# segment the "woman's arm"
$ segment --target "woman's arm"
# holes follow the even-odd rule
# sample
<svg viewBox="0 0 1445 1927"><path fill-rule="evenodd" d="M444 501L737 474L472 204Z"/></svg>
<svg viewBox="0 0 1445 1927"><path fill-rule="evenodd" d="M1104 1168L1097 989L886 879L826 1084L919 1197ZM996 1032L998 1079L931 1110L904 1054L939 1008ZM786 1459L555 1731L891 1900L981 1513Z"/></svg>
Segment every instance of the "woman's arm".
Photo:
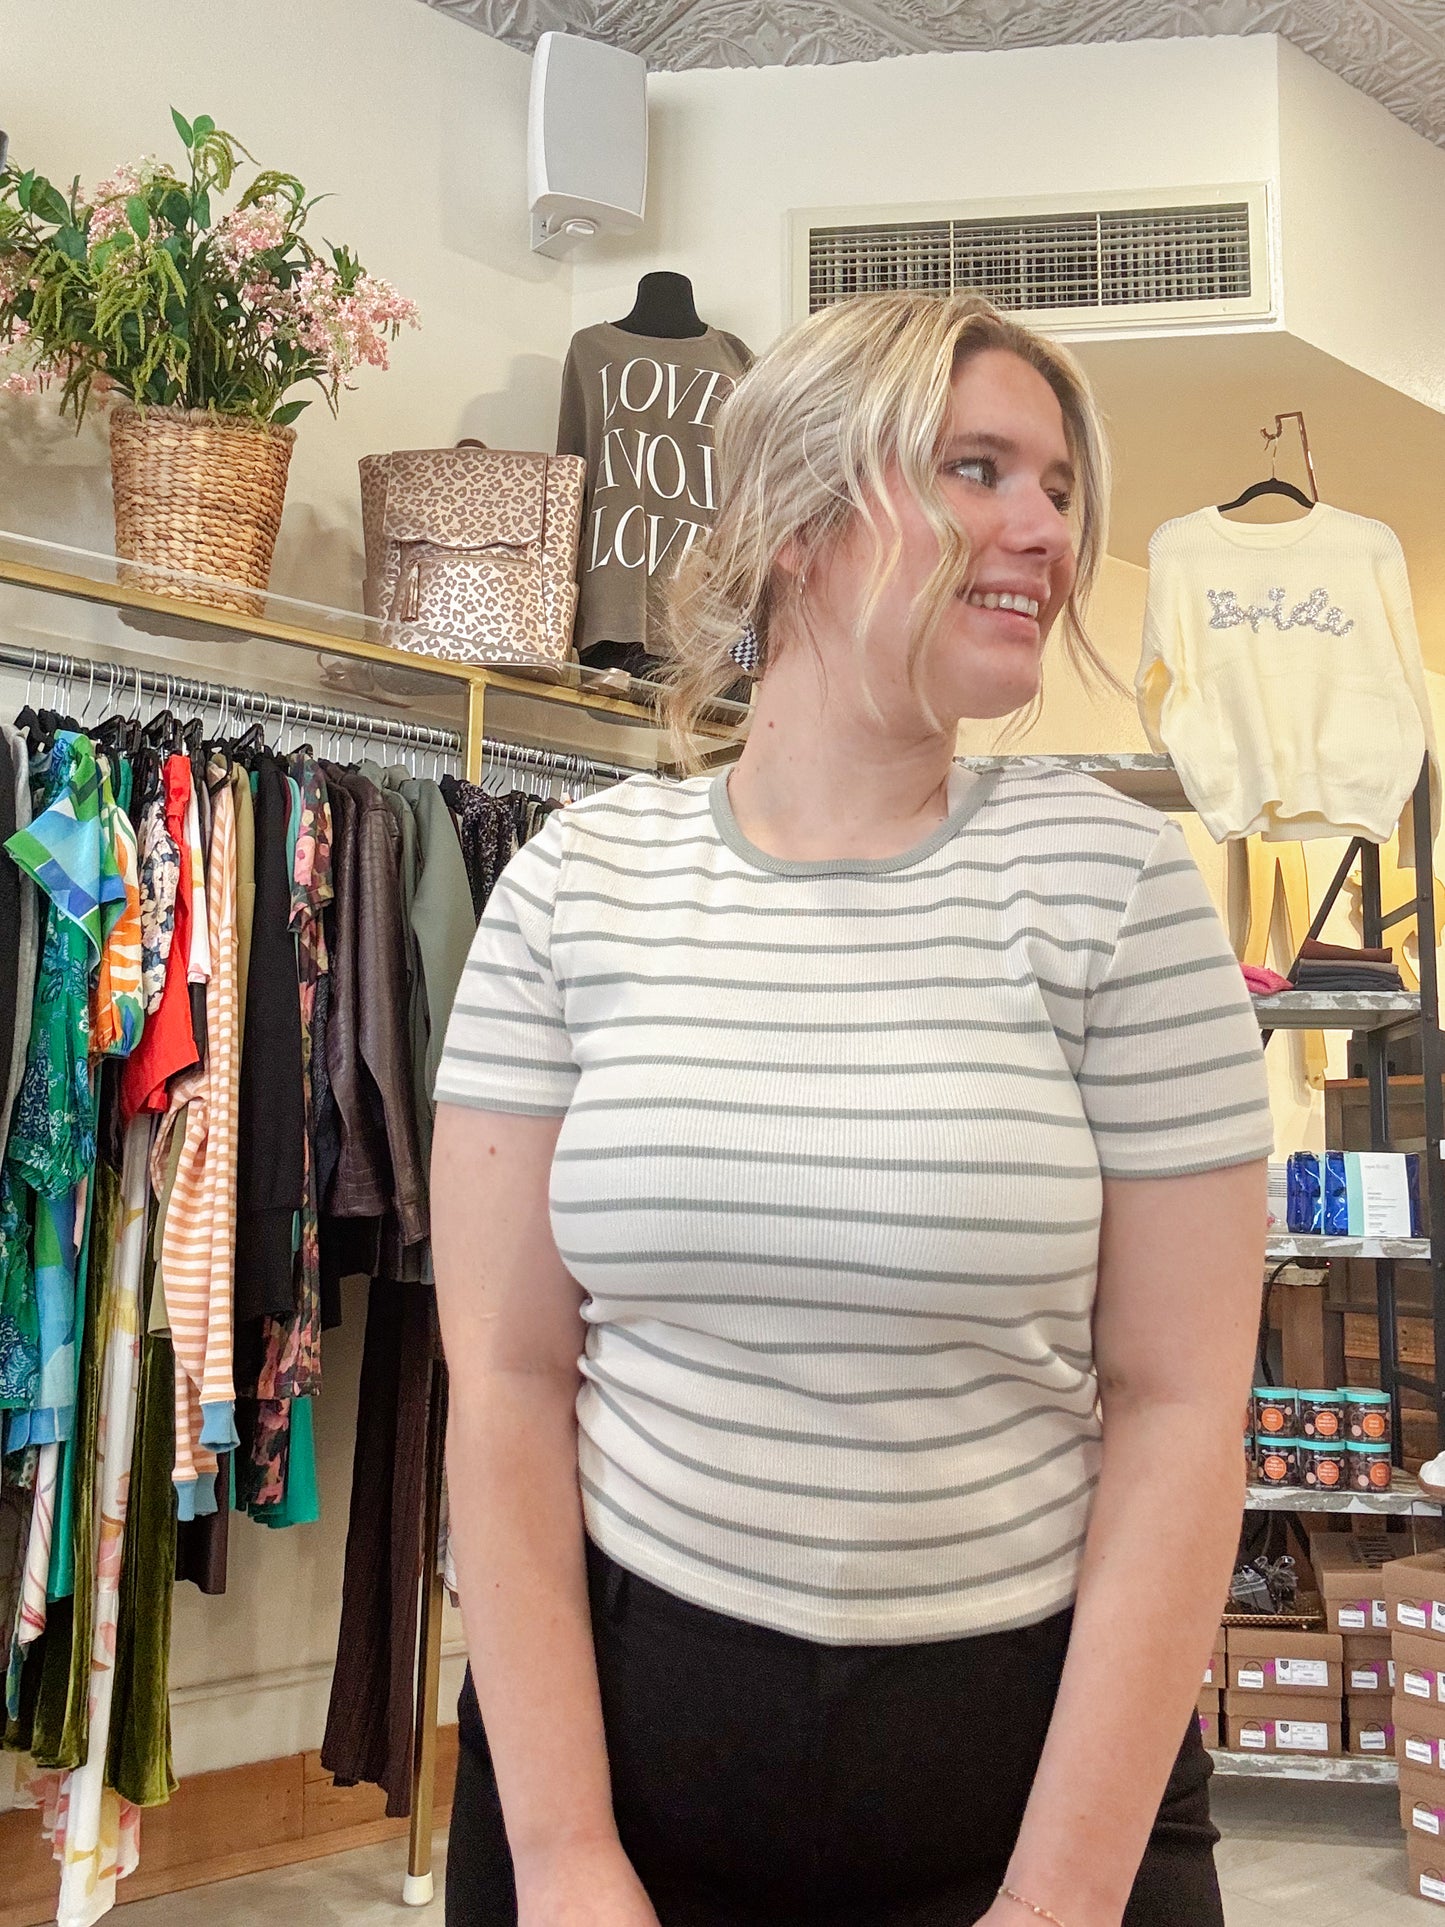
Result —
<svg viewBox="0 0 1445 1927"><path fill-rule="evenodd" d="M1193 1710L1225 1601L1245 1497L1242 1422L1257 1337L1266 1219L1264 1164L1257 1162L1187 1178L1105 1180L1094 1345L1103 1403L1103 1458L1085 1552L1072 1638L1055 1713L1007 1880L1008 1887L1073 1927L1118 1927L1166 1784ZM1001 1899L987 1917L991 1927L1019 1927L1033 1916Z"/></svg>
<svg viewBox="0 0 1445 1927"><path fill-rule="evenodd" d="M579 1291L556 1250L548 1218L548 1178L561 1119L484 1112L443 1103L438 1109L432 1165L432 1236L440 1319L451 1381L447 1454L453 1540L467 1643L516 1870L520 1927L656 1927L656 1918L621 1849L614 1820L587 1590L574 1409L584 1335Z"/></svg>

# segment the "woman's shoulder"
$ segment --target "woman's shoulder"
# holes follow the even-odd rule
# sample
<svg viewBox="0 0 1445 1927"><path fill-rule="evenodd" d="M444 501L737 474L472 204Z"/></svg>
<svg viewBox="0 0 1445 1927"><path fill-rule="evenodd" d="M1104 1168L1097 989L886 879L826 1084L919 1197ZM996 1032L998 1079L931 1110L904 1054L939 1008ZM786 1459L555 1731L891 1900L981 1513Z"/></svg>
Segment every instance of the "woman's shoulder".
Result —
<svg viewBox="0 0 1445 1927"><path fill-rule="evenodd" d="M574 850L607 845L645 850L692 839L711 817L708 775L679 782L653 773L641 773L570 803L552 819L564 845Z"/></svg>

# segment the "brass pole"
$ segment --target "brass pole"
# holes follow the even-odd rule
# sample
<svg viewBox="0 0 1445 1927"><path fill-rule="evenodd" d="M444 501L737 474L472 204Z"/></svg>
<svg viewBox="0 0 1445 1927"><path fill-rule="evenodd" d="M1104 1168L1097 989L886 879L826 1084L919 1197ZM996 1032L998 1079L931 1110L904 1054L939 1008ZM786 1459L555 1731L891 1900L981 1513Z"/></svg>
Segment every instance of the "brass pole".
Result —
<svg viewBox="0 0 1445 1927"><path fill-rule="evenodd" d="M435 1895L431 1864L438 1723L437 1719L444 1596L444 1582L438 1559L447 1402L445 1367L439 1357L433 1361L428 1417L425 1502L422 1530L422 1562L413 1753L412 1805L407 1873L403 1886L403 1902L414 1906L427 1905Z"/></svg>

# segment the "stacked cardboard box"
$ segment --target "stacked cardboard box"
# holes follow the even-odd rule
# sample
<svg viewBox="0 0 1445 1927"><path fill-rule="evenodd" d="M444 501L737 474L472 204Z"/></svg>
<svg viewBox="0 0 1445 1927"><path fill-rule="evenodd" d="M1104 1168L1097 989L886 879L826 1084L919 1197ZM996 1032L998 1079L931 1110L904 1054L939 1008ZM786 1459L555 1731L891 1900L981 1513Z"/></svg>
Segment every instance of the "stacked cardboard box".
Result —
<svg viewBox="0 0 1445 1927"><path fill-rule="evenodd" d="M1226 1678L1226 1635L1222 1626L1217 1633L1215 1649L1206 1668L1197 1706L1199 1723L1204 1745L1211 1750L1218 1750L1221 1744L1220 1725L1223 1694Z"/></svg>
<svg viewBox="0 0 1445 1927"><path fill-rule="evenodd" d="M1227 1682L1223 1708L1225 1745L1228 1750L1341 1756L1344 1750L1343 1639L1339 1633L1285 1632L1266 1624L1259 1627L1229 1627L1226 1644Z"/></svg>
<svg viewBox="0 0 1445 1927"><path fill-rule="evenodd" d="M1424 1898L1445 1903L1445 1552L1435 1551L1396 1560L1382 1568L1380 1578L1391 1627L1394 1692L1392 1714L1400 1772L1401 1819L1406 1832L1412 1891Z"/></svg>
<svg viewBox="0 0 1445 1927"><path fill-rule="evenodd" d="M1310 1560L1325 1609L1327 1628L1342 1637L1344 1648L1344 1684L1347 1752L1360 1756L1394 1756L1395 1740L1390 1712L1394 1682L1389 1633L1389 1611L1380 1574L1397 1548L1384 1533L1325 1533L1310 1538Z"/></svg>

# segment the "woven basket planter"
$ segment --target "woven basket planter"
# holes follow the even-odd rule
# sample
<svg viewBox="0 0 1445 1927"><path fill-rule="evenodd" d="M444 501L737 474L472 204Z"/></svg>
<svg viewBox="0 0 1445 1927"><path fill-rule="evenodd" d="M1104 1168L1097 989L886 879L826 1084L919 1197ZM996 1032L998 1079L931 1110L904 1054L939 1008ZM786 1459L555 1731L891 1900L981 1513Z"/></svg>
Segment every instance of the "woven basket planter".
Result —
<svg viewBox="0 0 1445 1927"><path fill-rule="evenodd" d="M122 580L155 593L253 615L262 613L263 597L244 591L267 587L296 431L197 411L145 408L118 400L111 412L110 439L117 556L147 568L121 571Z"/></svg>

